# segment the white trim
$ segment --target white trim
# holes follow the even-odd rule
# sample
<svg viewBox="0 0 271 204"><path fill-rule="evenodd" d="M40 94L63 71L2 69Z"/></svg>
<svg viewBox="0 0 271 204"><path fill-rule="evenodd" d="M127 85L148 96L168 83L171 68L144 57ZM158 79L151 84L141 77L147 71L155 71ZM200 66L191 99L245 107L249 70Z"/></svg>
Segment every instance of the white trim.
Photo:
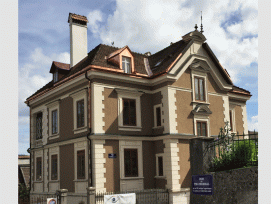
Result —
<svg viewBox="0 0 271 204"><path fill-rule="evenodd" d="M191 72L192 88L193 92L192 97L193 102L198 103L209 103L208 91L207 80L207 73L203 72L200 72L192 69ZM205 100L203 101L197 101L195 98L195 81L194 79L195 77L204 78L204 90Z"/></svg>
<svg viewBox="0 0 271 204"><path fill-rule="evenodd" d="M74 134L76 134L82 132L82 128L84 132L84 130L87 130L87 122L88 124L87 115L87 105L88 107L87 98L87 91L88 90L84 89L70 95L73 99L73 114ZM77 128L77 102L81 100L84 100L84 126L82 127Z"/></svg>
<svg viewBox="0 0 271 204"><path fill-rule="evenodd" d="M57 101L48 105L47 106L49 114L49 126L48 124L49 128L49 140L52 139L58 138L59 136L60 128L60 124L59 120L60 120L59 114L60 116L59 109L60 111L59 106L59 102L61 101ZM57 110L57 133L53 134L52 133L52 111L54 111Z"/></svg>
<svg viewBox="0 0 271 204"><path fill-rule="evenodd" d="M231 103L230 101L229 106L229 111L232 111L232 127L233 125L231 132L232 133L236 133L236 127L235 112L235 107L236 105ZM230 122L230 114L229 116L229 124Z"/></svg>
<svg viewBox="0 0 271 204"><path fill-rule="evenodd" d="M80 142L74 143L74 172L75 192L78 193L82 193L86 192L88 177L88 162L87 145L87 141L82 141L84 142ZM83 179L78 179L77 176L77 152L83 150L85 151L85 178ZM78 182L82 183L80 184L78 184ZM85 187L80 187L83 185ZM80 182L85 182L83 183Z"/></svg>
<svg viewBox="0 0 271 204"><path fill-rule="evenodd" d="M165 178L165 177L164 168L165 170L164 163L165 163L164 160L164 153L160 153L156 154L156 174L155 178ZM162 160L163 164L162 162L163 168L163 175L161 176L159 176L159 170L158 161L158 157L162 157Z"/></svg>
<svg viewBox="0 0 271 204"><path fill-rule="evenodd" d="M59 189L60 181L60 162L59 149L59 145L58 147L50 148L49 151L49 159L48 157L49 165L49 174L48 174L49 176L49 192L55 192L55 190ZM57 180L51 180L52 166L52 155L57 155ZM52 188L53 185L56 187ZM51 183L56 183L54 184L50 184Z"/></svg>
<svg viewBox="0 0 271 204"><path fill-rule="evenodd" d="M194 120L193 118L194 124L194 133L197 137L197 121L203 121L207 123L207 137L210 137L211 133L210 132L210 121L209 117L208 117L201 115L194 115Z"/></svg>
<svg viewBox="0 0 271 204"><path fill-rule="evenodd" d="M104 103L103 105L104 97L103 93L104 91L104 86L92 83L91 86L91 115L92 119L91 120L92 124L91 129L92 133L105 133L105 130L102 128L105 126L105 122L103 120L104 116L105 118L105 113L103 112L104 108Z"/></svg>
<svg viewBox="0 0 271 204"><path fill-rule="evenodd" d="M152 128L159 128L163 127L162 118L162 104L158 104L153 106L154 116L154 127ZM160 115L161 122L161 126L157 126L157 120L156 109L159 108L160 106L161 116Z"/></svg>
<svg viewBox="0 0 271 204"><path fill-rule="evenodd" d="M243 117L242 118L243 122L244 134L248 134L248 130L247 117L246 105L243 105L241 106L242 110L242 115Z"/></svg>
<svg viewBox="0 0 271 204"><path fill-rule="evenodd" d="M222 96L223 103L224 113L224 122L225 124L228 120L228 122L230 121L229 114L229 109L230 105L229 98L228 96ZM231 104L233 104L232 102Z"/></svg>
<svg viewBox="0 0 271 204"><path fill-rule="evenodd" d="M118 95L118 128L119 130L134 131L141 131L142 127L141 122L141 95L144 93L142 92L135 91L120 89L115 89ZM136 102L136 126L127 126L123 125L123 98L132 99L134 99Z"/></svg>

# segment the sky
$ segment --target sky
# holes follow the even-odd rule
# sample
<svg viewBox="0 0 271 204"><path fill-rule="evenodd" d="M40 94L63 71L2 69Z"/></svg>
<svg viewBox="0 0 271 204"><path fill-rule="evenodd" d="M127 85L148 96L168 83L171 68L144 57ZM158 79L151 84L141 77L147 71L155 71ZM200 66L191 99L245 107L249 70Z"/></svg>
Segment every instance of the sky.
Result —
<svg viewBox="0 0 271 204"><path fill-rule="evenodd" d="M204 34L210 47L222 65L229 73L235 85L250 91L252 95L251 99L247 102L247 111L248 129L258 131L258 16L258 2L254 0L225 0L221 1L205 0L169 0L165 1L157 0L139 0L135 1L123 0L85 1L81 0L65 1L46 0L48 1L24 0L18 2L18 121L18 154L26 154L29 147L29 109L25 103L25 99L53 79L49 71L53 60L65 63L70 63L69 48L69 31L68 16L70 12L87 16L88 20L88 52L101 43L110 45L114 41L114 46L121 47L128 45L131 50L140 53L150 52L154 53L168 46L173 42L181 40L183 35L194 30L195 23L200 27L200 18L202 10Z"/></svg>

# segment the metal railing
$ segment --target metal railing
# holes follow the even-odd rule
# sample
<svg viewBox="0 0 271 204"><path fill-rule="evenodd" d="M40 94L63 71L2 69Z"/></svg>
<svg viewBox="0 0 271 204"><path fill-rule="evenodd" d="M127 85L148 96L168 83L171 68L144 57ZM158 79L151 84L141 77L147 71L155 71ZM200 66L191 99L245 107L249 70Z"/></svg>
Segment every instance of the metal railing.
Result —
<svg viewBox="0 0 271 204"><path fill-rule="evenodd" d="M143 189L145 190L134 191L130 191L112 192L97 192L95 197L96 203L97 204L103 204L104 202L104 195L122 194L131 193L135 193L136 195L136 203L139 204L168 204L169 202L169 191L166 189Z"/></svg>

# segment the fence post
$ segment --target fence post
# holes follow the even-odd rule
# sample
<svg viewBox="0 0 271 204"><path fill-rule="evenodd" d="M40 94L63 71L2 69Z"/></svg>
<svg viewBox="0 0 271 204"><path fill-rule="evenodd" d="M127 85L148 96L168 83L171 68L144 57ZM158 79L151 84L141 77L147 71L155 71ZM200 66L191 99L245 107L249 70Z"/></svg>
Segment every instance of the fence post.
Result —
<svg viewBox="0 0 271 204"><path fill-rule="evenodd" d="M88 187L87 190L87 204L95 204L96 200L95 202L95 187Z"/></svg>
<svg viewBox="0 0 271 204"><path fill-rule="evenodd" d="M67 194L68 190L66 189L59 189L61 190L57 190L57 191L60 196L60 204L68 204L67 201Z"/></svg>

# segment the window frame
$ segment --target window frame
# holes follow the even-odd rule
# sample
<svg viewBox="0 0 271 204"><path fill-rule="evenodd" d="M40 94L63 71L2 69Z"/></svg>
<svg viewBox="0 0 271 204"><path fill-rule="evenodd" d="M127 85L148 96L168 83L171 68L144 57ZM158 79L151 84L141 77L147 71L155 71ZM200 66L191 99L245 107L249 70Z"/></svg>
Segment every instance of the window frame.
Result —
<svg viewBox="0 0 271 204"><path fill-rule="evenodd" d="M137 126L136 113L136 100L134 99L123 98L122 100L123 104L123 126ZM125 118L124 109L125 108L124 104L126 100L129 104L128 117L128 124L124 124L125 119L124 116ZM135 116L134 123L131 121L133 120L131 114L131 101L133 101L135 106L134 108L135 114L134 112Z"/></svg>
<svg viewBox="0 0 271 204"><path fill-rule="evenodd" d="M54 83L58 81L58 70L56 70L53 74L53 81Z"/></svg>
<svg viewBox="0 0 271 204"><path fill-rule="evenodd" d="M115 89L118 95L118 130L131 131L140 131L142 130L141 121L141 95L144 93L142 92L135 91L133 90ZM136 100L136 126L132 126L124 125L123 122L123 99L132 99Z"/></svg>
<svg viewBox="0 0 271 204"><path fill-rule="evenodd" d="M132 58L127 56L123 56L122 54L122 59L121 64L122 62L122 68L124 71L124 73L131 74L132 72ZM130 70L128 70L127 65L128 63L130 65L129 69L130 67ZM123 62L125 66L123 68Z"/></svg>
<svg viewBox="0 0 271 204"><path fill-rule="evenodd" d="M35 116L35 140L37 141L38 140L42 140L43 138L43 112L39 111L41 112L36 113ZM41 114L41 117L38 118L41 118L41 135L42 136L38 137L38 131L37 133L38 129L37 127L38 123L38 119L37 119L39 114Z"/></svg>
<svg viewBox="0 0 271 204"><path fill-rule="evenodd" d="M35 180L38 181L42 181L42 166L43 168L42 161L42 157L41 156L37 156L35 159L35 172L36 176L35 174ZM40 168L38 168L38 158L40 161ZM38 175L38 169L40 174L41 175ZM37 177L39 176L39 178Z"/></svg>
<svg viewBox="0 0 271 204"><path fill-rule="evenodd" d="M88 119L87 114L88 101L87 96L87 89L85 88L70 95L73 99L73 120L74 130L73 128L74 134L83 133L81 132L86 132L87 130ZM77 118L77 102L83 100L84 100L84 126L80 127L77 127L77 123L78 119Z"/></svg>
<svg viewBox="0 0 271 204"><path fill-rule="evenodd" d="M86 169L86 150L84 149L80 149L82 150L77 150L76 153L76 167L77 171L76 172L76 176L77 180L85 180L86 178L86 172L87 174ZM82 158L84 159L82 163L83 165L83 167L79 168L79 159L80 157L84 157ZM79 175L79 173L84 173L84 175L82 176ZM83 172L78 171L81 169Z"/></svg>
<svg viewBox="0 0 271 204"><path fill-rule="evenodd" d="M193 101L191 102L195 103L198 103L209 104L208 92L207 79L207 72L203 70L200 71L192 69L191 71L192 85L192 90L193 94L192 95ZM204 84L203 88L204 96L204 100L197 100L196 97L195 82L195 78L202 79L203 79L203 84ZM200 94L200 90L199 93ZM200 97L200 95L198 96ZM199 87L199 84L198 85Z"/></svg>
<svg viewBox="0 0 271 204"><path fill-rule="evenodd" d="M196 120L196 127L197 133L196 131L197 135L196 133L197 136L202 136L207 137L208 135L208 125L207 121L201 120ZM205 130L205 135L200 134L202 135L198 135L198 123L201 124L203 123L206 124L206 129L205 127L206 132ZM201 131L202 134L202 130L203 130L201 125L201 129L200 127Z"/></svg>
<svg viewBox="0 0 271 204"><path fill-rule="evenodd" d="M233 133L236 133L236 127L235 112L235 106L237 105L233 104L230 103L229 106L229 123L233 122L232 123L232 130L229 132ZM232 113L230 116L230 112ZM232 119L231 117L232 114ZM231 123L230 126L231 128Z"/></svg>
<svg viewBox="0 0 271 204"><path fill-rule="evenodd" d="M85 106L84 99L83 99L76 101L76 111L77 109L76 116L76 120L77 118L76 122L76 126L77 128L81 128L85 126L85 119L84 112ZM79 111L79 106L81 102L83 105L83 113L81 112L82 110L80 110L80 114ZM83 117L83 123L82 121L80 125L79 122L79 121L80 117Z"/></svg>
<svg viewBox="0 0 271 204"><path fill-rule="evenodd" d="M52 130L52 135L59 133L58 132L58 116L57 118L58 114L58 110L56 109L52 111L52 119L51 117L52 123L52 128L51 126ZM55 114L56 120L55 122L54 120L54 113L57 113ZM54 130L54 126L56 126L56 129L55 127L56 130Z"/></svg>
<svg viewBox="0 0 271 204"><path fill-rule="evenodd" d="M164 159L164 153L160 153L156 154L156 174L155 178L165 178L165 171L164 162L165 164ZM163 171L162 175L160 175L159 162L159 158L162 158L162 167Z"/></svg>
<svg viewBox="0 0 271 204"><path fill-rule="evenodd" d="M48 109L49 115L49 119L48 123L49 127L49 140L59 138L60 130L60 111L59 113L60 107L59 109L60 104L60 100L58 100L53 102L52 102L46 105ZM57 116L56 121L57 119L57 131L55 132L53 132L53 112L56 111L57 115L55 116Z"/></svg>
<svg viewBox="0 0 271 204"><path fill-rule="evenodd" d="M59 169L58 164L59 163L58 154L51 154L50 157L50 180L53 181L57 181L58 179L59 174L58 173ZM53 172L53 157L56 157L56 172ZM53 173L57 174L56 175L56 177L53 177Z"/></svg>
<svg viewBox="0 0 271 204"><path fill-rule="evenodd" d="M195 94L194 92L195 96L195 101L205 102L206 101L205 97L206 99L205 92L205 78L197 76L194 76L194 82ZM203 93L201 94L200 84L200 80L203 80ZM197 99L196 94L197 94L196 91L196 79L198 82L198 88L197 86L198 94L198 98L200 99ZM203 96L203 100L201 100L201 95Z"/></svg>

